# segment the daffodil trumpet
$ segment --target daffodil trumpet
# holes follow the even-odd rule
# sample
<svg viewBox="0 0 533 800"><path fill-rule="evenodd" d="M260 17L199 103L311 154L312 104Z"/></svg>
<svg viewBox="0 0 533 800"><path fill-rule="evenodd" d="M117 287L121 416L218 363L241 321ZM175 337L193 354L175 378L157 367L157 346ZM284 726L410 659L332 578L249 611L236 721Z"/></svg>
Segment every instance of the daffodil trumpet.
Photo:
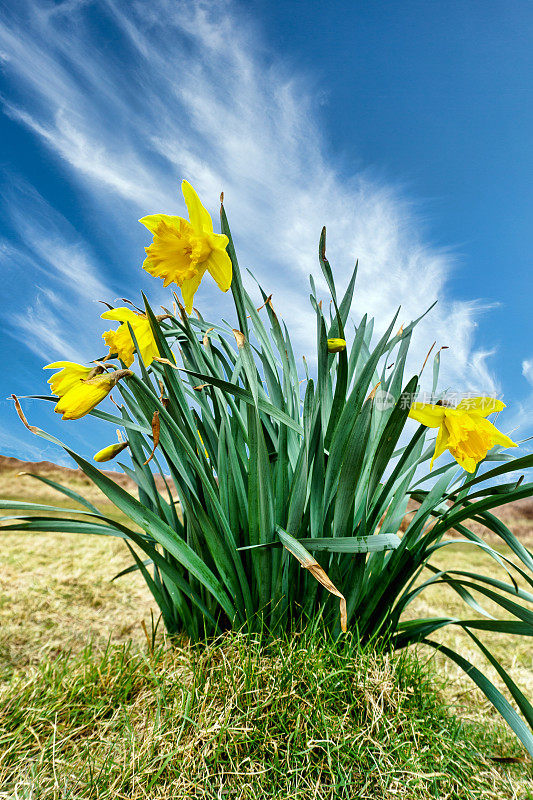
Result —
<svg viewBox="0 0 533 800"><path fill-rule="evenodd" d="M492 397L476 397L474 398L464 398L455 408L445 405L414 402L409 412L409 416L425 426L438 429L434 453L430 465L431 470L435 459L448 450L460 466L470 473L474 472L478 463L484 459L489 451L496 445L511 447L518 446L509 437L498 430L486 417L505 408L505 403Z"/></svg>
<svg viewBox="0 0 533 800"><path fill-rule="evenodd" d="M191 314L194 295L206 271L210 273L222 291L226 292L230 287L232 279L232 265L226 249L229 242L227 235L214 233L211 216L202 204L196 192L185 179L181 184L190 219L162 214L147 215L139 220L153 235L153 243L145 249L146 257L142 266L149 274L163 279L165 287L173 283L180 287L187 314Z"/></svg>

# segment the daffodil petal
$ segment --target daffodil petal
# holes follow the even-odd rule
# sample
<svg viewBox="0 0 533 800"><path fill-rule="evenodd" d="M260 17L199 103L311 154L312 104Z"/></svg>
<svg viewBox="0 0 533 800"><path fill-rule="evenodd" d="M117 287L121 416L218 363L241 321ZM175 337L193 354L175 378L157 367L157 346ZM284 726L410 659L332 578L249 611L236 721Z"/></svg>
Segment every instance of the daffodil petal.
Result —
<svg viewBox="0 0 533 800"><path fill-rule="evenodd" d="M165 222L168 226L179 227L179 220L184 218L176 216L161 214L153 214L145 216L139 220L151 233L155 234L161 222Z"/></svg>
<svg viewBox="0 0 533 800"><path fill-rule="evenodd" d="M74 362L66 361L59 361L48 364L42 368L44 369L57 369L61 368L70 367L83 368L82 366Z"/></svg>
<svg viewBox="0 0 533 800"><path fill-rule="evenodd" d="M110 353L116 353L128 368L134 362L134 345L129 326L133 330L140 354L145 366L149 366L155 357L160 356L153 334L149 319L134 313L129 317L129 309L121 309L128 312L128 318L119 326L117 330L104 332L103 336L104 340L110 349Z"/></svg>
<svg viewBox="0 0 533 800"><path fill-rule="evenodd" d="M409 413L409 417L428 427L440 427L443 421L445 413L445 407L431 404L427 404L418 402L414 402L411 406Z"/></svg>
<svg viewBox="0 0 533 800"><path fill-rule="evenodd" d="M474 457L466 455L463 451L452 449L450 451L452 455L458 464L466 471L470 473L474 472L478 463Z"/></svg>
<svg viewBox="0 0 533 800"><path fill-rule="evenodd" d="M196 275L183 281L181 287L181 291L186 311L190 315L192 311L194 295L198 288L205 272L205 267Z"/></svg>
<svg viewBox="0 0 533 800"><path fill-rule="evenodd" d="M145 366L149 366L155 357L160 357L160 355L150 324L148 320L143 320L134 331L141 356Z"/></svg>
<svg viewBox="0 0 533 800"><path fill-rule="evenodd" d="M210 254L206 262L207 269L216 282L220 289L225 292L230 288L232 280L232 265L229 256L225 250L213 249Z"/></svg>
<svg viewBox="0 0 533 800"><path fill-rule="evenodd" d="M442 424L439 429L436 440L435 449L430 464L430 470L432 469L434 461L447 449L449 440L449 435L447 430L444 424Z"/></svg>
<svg viewBox="0 0 533 800"><path fill-rule="evenodd" d="M102 319L124 322L129 321L133 323L139 318L139 315L137 314L131 309L124 307L118 307L120 308L110 309L104 312L101 316Z"/></svg>
<svg viewBox="0 0 533 800"><path fill-rule="evenodd" d="M124 362L127 367L131 366L134 360L134 344L128 328L124 323L115 331L106 331L101 335L109 349L109 355L115 354Z"/></svg>
<svg viewBox="0 0 533 800"><path fill-rule="evenodd" d="M497 435L494 440L494 444L497 444L507 448L508 447L516 447L519 445L513 442L509 437L496 429Z"/></svg>
<svg viewBox="0 0 533 800"><path fill-rule="evenodd" d="M469 412L473 412L483 417L485 417L492 413L500 411L507 406L502 401L492 397L475 397L473 398L464 398L457 406L456 410Z"/></svg>
<svg viewBox="0 0 533 800"><path fill-rule="evenodd" d="M195 230L201 233L213 233L213 225L211 217L209 213L202 204L197 193L188 181L183 180L181 186L183 194L188 210L190 222Z"/></svg>
<svg viewBox="0 0 533 800"><path fill-rule="evenodd" d="M516 446L509 437L502 433L480 413L470 412L464 410L447 408L445 412L445 425L448 431L448 449L458 464L470 473L474 472L477 464L484 460L487 454L496 443L506 447Z"/></svg>
<svg viewBox="0 0 533 800"><path fill-rule="evenodd" d="M60 361L48 365L43 369L59 368L59 372L57 372L46 381L50 384L52 394L61 397L75 385L82 380L87 378L93 368L81 365L74 362Z"/></svg>
<svg viewBox="0 0 533 800"><path fill-rule="evenodd" d="M484 425L485 429L489 431L492 438L492 446L496 445L500 445L504 447L517 447L518 445L510 439L510 437L500 431L496 428L494 424L487 420L484 420Z"/></svg>

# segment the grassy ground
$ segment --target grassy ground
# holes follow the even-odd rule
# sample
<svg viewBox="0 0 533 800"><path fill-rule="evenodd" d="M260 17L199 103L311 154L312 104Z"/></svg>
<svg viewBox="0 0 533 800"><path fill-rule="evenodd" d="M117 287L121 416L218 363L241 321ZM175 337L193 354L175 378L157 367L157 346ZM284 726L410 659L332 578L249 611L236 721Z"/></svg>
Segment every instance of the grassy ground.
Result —
<svg viewBox="0 0 533 800"><path fill-rule="evenodd" d="M159 634L152 653L144 631L151 631L152 600L139 575L111 583L109 579L128 563L128 552L119 540L60 534L18 534L3 533L0 567L0 798L173 798L420 798L533 798L531 765L524 762L506 765L491 761L492 757L521 757L525 754L471 682L453 666L426 651L394 659L374 653L362 653L349 642L342 653L317 634L274 644L268 653L236 634L205 648L169 647ZM529 697L533 696L532 649L526 640L493 635L484 637ZM57 503L57 494L29 479L2 476L2 495ZM422 596L415 611L417 616L436 613L465 614L461 603L449 590L439 589ZM488 568L491 561L471 548L462 548L458 557L445 547L440 563ZM468 639L453 630L441 632L441 641L451 642L477 665L482 661ZM90 499L100 504L102 497L92 488Z"/></svg>

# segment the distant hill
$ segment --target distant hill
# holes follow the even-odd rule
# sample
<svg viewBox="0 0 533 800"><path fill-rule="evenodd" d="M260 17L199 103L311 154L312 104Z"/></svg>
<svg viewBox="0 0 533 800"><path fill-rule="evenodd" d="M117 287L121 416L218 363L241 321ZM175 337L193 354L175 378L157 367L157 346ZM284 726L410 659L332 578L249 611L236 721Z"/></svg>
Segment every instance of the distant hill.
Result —
<svg viewBox="0 0 533 800"><path fill-rule="evenodd" d="M61 483L66 483L70 480L77 482L90 483L90 481L79 468L70 468L58 465L48 461L30 462L0 455L0 493L1 491L1 473L16 473L20 472L33 473L47 477ZM108 476L124 488L130 490L137 487L133 481L123 473L117 471L101 470ZM159 490L165 489L161 475L154 475L155 482Z"/></svg>

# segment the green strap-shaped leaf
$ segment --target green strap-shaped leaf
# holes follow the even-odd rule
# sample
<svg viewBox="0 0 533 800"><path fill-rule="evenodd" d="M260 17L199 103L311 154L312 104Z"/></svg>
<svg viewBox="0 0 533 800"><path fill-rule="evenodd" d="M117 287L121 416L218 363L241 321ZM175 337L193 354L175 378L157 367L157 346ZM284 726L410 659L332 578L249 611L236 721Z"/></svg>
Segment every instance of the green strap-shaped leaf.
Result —
<svg viewBox="0 0 533 800"><path fill-rule="evenodd" d="M529 754L533 757L533 734L522 719L504 696L485 675L470 662L462 656L446 646L426 638L422 639L422 643L427 644L452 660L472 679L499 712L526 748Z"/></svg>
<svg viewBox="0 0 533 800"><path fill-rule="evenodd" d="M326 552L349 553L370 553L396 549L399 545L401 541L397 534L378 534L364 537L316 538L306 538L298 540L305 548L312 552L324 551Z"/></svg>
<svg viewBox="0 0 533 800"><path fill-rule="evenodd" d="M20 517L8 517L0 518L0 522L5 523L12 521L12 524L2 524L0 528L0 533L9 530L16 530L53 533L51 532L73 533L110 536L128 540L129 535L111 526L85 520L62 519L51 517L24 516Z"/></svg>
<svg viewBox="0 0 533 800"><path fill-rule="evenodd" d="M100 510L84 497L70 488L51 480L41 475L35 474L30 472L26 472L25 475L40 481L84 506L92 512L96 514L101 514Z"/></svg>
<svg viewBox="0 0 533 800"><path fill-rule="evenodd" d="M115 505L143 530L147 531L185 567L214 597L231 619L235 617L236 611L223 586L214 574L198 555L164 522L106 475L65 445L60 440L40 429L32 427L31 431L42 438L60 446L72 457L83 471L104 493ZM75 513L85 513L76 509Z"/></svg>
<svg viewBox="0 0 533 800"><path fill-rule="evenodd" d="M360 553L369 553L396 549L402 540L396 534L377 534L372 536L360 537L346 537L336 538L332 537L322 538L291 538L307 551L313 552ZM243 550L265 547L279 547L282 539L280 535L280 542L275 541L263 544L245 546L238 549Z"/></svg>
<svg viewBox="0 0 533 800"><path fill-rule="evenodd" d="M102 513L97 509L94 511L85 510L77 508L70 508L58 507L50 505L22 501L8 500L0 499L0 507L9 510L22 510L45 511L63 514L78 514L92 516L103 517Z"/></svg>
<svg viewBox="0 0 533 800"><path fill-rule="evenodd" d="M226 248L232 264L232 278L231 289L234 299L239 322L239 327L245 336L248 336L248 326L245 302L245 294L238 262L229 225L223 204L221 203L220 213L221 221L221 230L228 238L229 242Z"/></svg>
<svg viewBox="0 0 533 800"><path fill-rule="evenodd" d="M394 450L405 425L409 413L410 405L405 399L414 395L418 384L418 376L415 375L406 385L402 393L398 399L386 424L377 446L368 483L368 497L372 498L385 470L390 462Z"/></svg>

